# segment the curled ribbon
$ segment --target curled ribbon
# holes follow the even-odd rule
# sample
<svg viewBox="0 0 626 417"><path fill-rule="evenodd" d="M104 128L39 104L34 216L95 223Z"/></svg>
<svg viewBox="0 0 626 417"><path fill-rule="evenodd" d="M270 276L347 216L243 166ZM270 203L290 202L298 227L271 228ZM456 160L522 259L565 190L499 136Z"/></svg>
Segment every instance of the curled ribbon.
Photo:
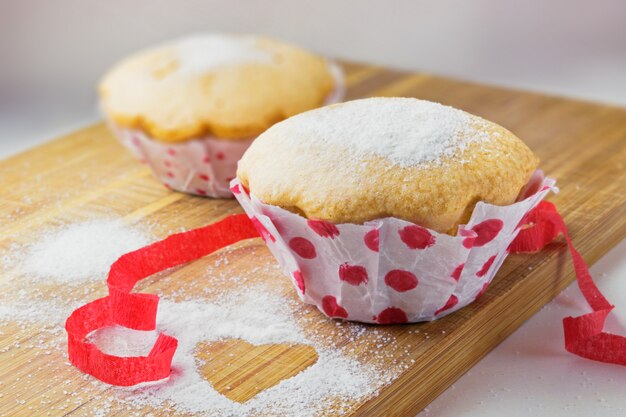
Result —
<svg viewBox="0 0 626 417"><path fill-rule="evenodd" d="M540 250L562 233L566 241L572 257L577 281L580 290L593 311L578 317L567 317L563 319L565 346L566 350L581 357L607 363L626 365L626 337L609 333L603 331L606 318L614 307L603 295L595 284L591 276L587 265L579 252L575 249L563 219L556 209L555 205L549 202L542 201L523 221L522 229L510 247L511 252L535 252Z"/></svg>
<svg viewBox="0 0 626 417"><path fill-rule="evenodd" d="M68 336L68 353L70 362L82 371L112 385L129 386L144 382L157 381L166 378L170 375L171 362L178 344L176 338L160 333L148 356L120 357L104 353L86 337L94 331L109 326L118 325L137 330L154 330L156 326L156 319L159 297L155 294L135 293L131 292L137 282L158 272L195 260L234 243L259 236L254 226L245 214L231 215L216 223L204 227L173 235L163 240L124 255L111 266L107 282L109 295L91 302L75 310L68 318L65 325Z"/></svg>
<svg viewBox="0 0 626 417"><path fill-rule="evenodd" d="M137 330L155 330L158 299L157 294L131 293L137 282L156 273L200 258L222 248L245 239L260 237L254 224L244 213L229 216L218 222L208 226L173 235L163 240L122 256L111 267L107 281L109 295L91 302L75 310L66 321L69 360L80 370L112 385L127 386L164 379L170 375L171 362L178 343L175 338L161 333L148 356L122 357L106 354L86 338L90 333L107 326L118 325ZM596 286L581 255L575 249L563 220L552 203L542 201L522 222L520 232L510 247L511 252L522 253L539 251L560 234L564 235L573 259L578 286L594 312L577 317L564 318L565 346L568 351L582 357L603 362L626 365L626 337L602 332L607 315L615 307L607 301Z"/></svg>

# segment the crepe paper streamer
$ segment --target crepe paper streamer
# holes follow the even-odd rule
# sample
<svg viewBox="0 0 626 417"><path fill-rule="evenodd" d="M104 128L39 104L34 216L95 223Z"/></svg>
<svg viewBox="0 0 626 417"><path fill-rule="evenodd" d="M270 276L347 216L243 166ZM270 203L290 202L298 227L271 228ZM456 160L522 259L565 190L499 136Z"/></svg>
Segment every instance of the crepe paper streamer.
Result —
<svg viewBox="0 0 626 417"><path fill-rule="evenodd" d="M70 362L82 371L112 385L128 386L165 379L170 375L171 362L179 342L173 337L160 333L148 356L121 357L104 353L95 345L86 339L89 334L104 327L118 325L137 330L154 330L156 326L156 316L159 297L154 294L130 293L137 282L156 273L197 259L241 240L262 236L267 241L272 239L256 218L249 219L244 213L230 216L212 225L173 235L163 240L122 256L111 267L108 279L109 295L91 302L75 310L66 321L66 330L68 334L68 351ZM521 231L511 245L510 250L518 253L539 251L559 234L563 233L573 258L579 288L594 311L579 317L564 318L565 346L568 351L582 357L608 363L626 365L626 338L602 331L607 315L614 307L604 297L594 283L584 260L574 247L563 220L552 203L543 201L520 222ZM326 301L337 317L347 316L334 299ZM334 234L334 229L315 224L326 234Z"/></svg>
<svg viewBox="0 0 626 417"><path fill-rule="evenodd" d="M92 332L99 329L118 324L114 321L112 311L116 308L110 297L104 297L89 303L79 308L72 313L66 322L66 330L68 334L68 353L70 362L82 371L112 385L129 386L144 382L161 380L169 376L171 361L177 347L177 340L161 333L148 356L128 357L120 357L104 353L94 344L86 340L87 336ZM150 312L146 312L136 319L151 321Z"/></svg>
<svg viewBox="0 0 626 417"><path fill-rule="evenodd" d="M178 345L178 340L161 332L148 356L120 357L104 353L86 337L94 331L109 326L118 325L137 330L154 330L156 326L156 316L159 297L154 294L130 293L137 282L158 272L195 260L227 246L245 239L260 237L252 221L244 214L231 215L216 223L204 227L173 235L163 240L121 256L111 267L108 279L109 295L91 302L75 310L68 318L65 326L68 336L68 353L70 362L82 371L106 383L121 386L130 386L145 382L157 381L167 378L170 374L171 361Z"/></svg>
<svg viewBox="0 0 626 417"><path fill-rule="evenodd" d="M562 232L567 243L572 257L578 285L581 292L590 306L593 312L581 316L564 318L563 323L566 350L574 354L585 358L607 363L626 365L626 337L609 333L603 331L606 318L614 306L602 294L595 284L591 276L587 265L579 252L575 249L563 219L552 203L542 201L527 217L523 222L522 229L510 248L512 252L535 252L540 250Z"/></svg>

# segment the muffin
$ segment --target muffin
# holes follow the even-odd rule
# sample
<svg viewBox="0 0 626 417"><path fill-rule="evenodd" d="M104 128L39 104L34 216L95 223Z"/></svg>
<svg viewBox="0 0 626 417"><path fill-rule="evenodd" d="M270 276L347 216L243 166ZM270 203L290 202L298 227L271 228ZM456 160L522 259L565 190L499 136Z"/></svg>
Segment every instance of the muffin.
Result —
<svg viewBox="0 0 626 417"><path fill-rule="evenodd" d="M553 187L554 181L534 175L539 160L522 141L501 126L457 109L426 101L408 98L372 98L333 105L304 113L277 124L260 136L241 158L232 189L305 301L316 305L328 316L379 324L422 321L440 317L466 305L482 294L508 253L507 249L518 232L520 221ZM528 183L539 184L528 190Z"/></svg>
<svg viewBox="0 0 626 417"><path fill-rule="evenodd" d="M102 109L115 135L141 160L148 164L160 180L170 188L185 192L216 197L230 197L228 183L235 175L236 163L255 137L275 123L291 116L341 99L343 87L341 70L329 61L294 46L264 37L206 34L186 38L141 52L122 61L107 73L99 85Z"/></svg>

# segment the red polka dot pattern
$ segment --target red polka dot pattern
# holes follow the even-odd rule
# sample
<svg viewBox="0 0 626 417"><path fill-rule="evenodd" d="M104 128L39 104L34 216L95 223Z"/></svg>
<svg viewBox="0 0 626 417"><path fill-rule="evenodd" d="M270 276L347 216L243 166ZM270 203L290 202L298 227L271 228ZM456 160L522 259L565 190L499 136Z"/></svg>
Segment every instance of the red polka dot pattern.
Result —
<svg viewBox="0 0 626 417"><path fill-rule="evenodd" d="M330 317L343 318L347 318L349 314L345 309L338 304L336 298L333 296L326 296L322 298L322 308L325 314Z"/></svg>
<svg viewBox="0 0 626 417"><path fill-rule="evenodd" d="M501 219L489 219L478 224L471 228L476 232L477 236L472 245L476 247L481 247L490 242L495 238L502 229L504 224Z"/></svg>
<svg viewBox="0 0 626 417"><path fill-rule="evenodd" d="M435 236L431 234L428 230L420 226L414 225L410 225L412 226L407 226L398 231L401 239L409 248L414 249L425 249L429 247L434 245L436 241Z"/></svg>
<svg viewBox="0 0 626 417"><path fill-rule="evenodd" d="M417 287L418 283L418 278L412 273L408 271L402 270L390 270L385 276L384 280L386 285L392 288L396 291L400 292L404 292L409 291Z"/></svg>
<svg viewBox="0 0 626 417"><path fill-rule="evenodd" d="M348 224L337 225L317 220L311 220L246 195L242 183L235 179L232 184L239 185L237 197L246 212L262 221L276 235L276 242L269 245L284 270L291 271L290 276L295 287L301 289L300 279L304 278L302 285L306 285L306 301L314 304L328 316L366 322L387 324L427 320L441 317L474 301L479 291L491 282L507 252L507 248L515 235L512 231L521 218L537 204L544 195L534 196L506 208L486 204L474 212L472 219L473 228L461 226L456 237L439 233L398 219L388 218L364 225ZM272 221L273 228L265 221Z"/></svg>
<svg viewBox="0 0 626 417"><path fill-rule="evenodd" d="M327 237L332 239L340 234L339 230L334 224L327 221L319 220L308 220L307 223L310 228L317 234L322 237Z"/></svg>
<svg viewBox="0 0 626 417"><path fill-rule="evenodd" d="M476 296L474 300L478 300L486 291L489 285L489 282L485 282L483 285L482 289L480 291Z"/></svg>
<svg viewBox="0 0 626 417"><path fill-rule="evenodd" d="M293 273L293 277L296 283L302 294L305 294L305 285L303 277L301 271L296 271Z"/></svg>
<svg viewBox="0 0 626 417"><path fill-rule="evenodd" d="M275 243L276 239L259 220L259 219L255 217L251 217L250 219L252 223L255 227L262 239L263 239L267 244L268 240Z"/></svg>
<svg viewBox="0 0 626 417"><path fill-rule="evenodd" d="M338 271L339 279L349 284L357 286L368 282L368 277L367 270L363 266L357 265L352 265L345 263L340 266Z"/></svg>
<svg viewBox="0 0 626 417"><path fill-rule="evenodd" d="M365 245L371 250L375 252L379 252L379 230L377 229L373 229L365 234L364 239Z"/></svg>
<svg viewBox="0 0 626 417"><path fill-rule="evenodd" d="M474 243L476 239L476 237L472 236L470 237L466 237L462 242L463 247L464 247L467 249L471 249L474 245Z"/></svg>
<svg viewBox="0 0 626 417"><path fill-rule="evenodd" d="M241 193L240 184L236 184L231 187L230 188L234 195L235 194L239 194Z"/></svg>
<svg viewBox="0 0 626 417"><path fill-rule="evenodd" d="M482 267L476 274L476 276L481 277L485 276L491 267L496 258L495 254L488 259Z"/></svg>
<svg viewBox="0 0 626 417"><path fill-rule="evenodd" d="M122 143L132 152L137 159L146 161L158 179L162 182L167 182L171 189L197 195L221 198L233 198L230 188L230 182L235 176L237 163L254 139L246 139L234 141L225 141L209 135L173 145L160 142L152 139L145 132L113 125L113 130Z"/></svg>
<svg viewBox="0 0 626 417"><path fill-rule="evenodd" d="M465 265L466 264L462 263L455 268L451 275L452 278L456 281L458 282L461 276L463 269Z"/></svg>
<svg viewBox="0 0 626 417"><path fill-rule="evenodd" d="M379 324L399 324L408 322L408 318L406 314L402 309L394 307L390 307L385 309L378 314L375 319Z"/></svg>
<svg viewBox="0 0 626 417"><path fill-rule="evenodd" d="M452 294L444 306L439 309L435 312L435 315L438 315L443 312L452 308L458 304L458 297L453 294Z"/></svg>
<svg viewBox="0 0 626 417"><path fill-rule="evenodd" d="M302 258L307 259L314 259L317 255L315 247L308 239L301 237L293 237L289 242L289 247L298 255Z"/></svg>

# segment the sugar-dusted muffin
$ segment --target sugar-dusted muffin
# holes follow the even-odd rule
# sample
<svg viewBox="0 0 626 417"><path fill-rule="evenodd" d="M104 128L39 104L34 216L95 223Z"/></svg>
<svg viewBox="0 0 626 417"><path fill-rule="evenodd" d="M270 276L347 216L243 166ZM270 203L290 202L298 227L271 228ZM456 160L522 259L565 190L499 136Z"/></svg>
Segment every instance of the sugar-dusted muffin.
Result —
<svg viewBox="0 0 626 417"><path fill-rule="evenodd" d="M458 225L467 221L478 201L501 205L512 204L537 167L538 159L523 142L503 127L457 109L426 101L409 98L370 98L330 106L301 114L274 126L262 135L250 148L239 163L238 176L251 193L265 203L275 205L300 214L310 219L325 220L334 223L361 223L385 217L395 217L441 232L454 233Z"/></svg>
<svg viewBox="0 0 626 417"><path fill-rule="evenodd" d="M241 35L206 34L186 38L143 51L120 62L105 75L99 86L102 108L114 131L139 157L150 165L161 180L171 188L202 195L229 196L227 182L235 176L236 162L255 137L275 123L298 113L338 100L342 84L340 70L325 59L294 46L264 37Z"/></svg>
<svg viewBox="0 0 626 417"><path fill-rule="evenodd" d="M538 159L526 145L506 129L468 113L438 104L409 98L373 98L334 105L297 115L270 128L255 141L240 161L237 178L231 183L231 189L304 301L315 305L329 317L379 324L403 323L437 319L471 303L483 294L507 255L524 216L538 204L553 187L554 181L535 171Z"/></svg>

